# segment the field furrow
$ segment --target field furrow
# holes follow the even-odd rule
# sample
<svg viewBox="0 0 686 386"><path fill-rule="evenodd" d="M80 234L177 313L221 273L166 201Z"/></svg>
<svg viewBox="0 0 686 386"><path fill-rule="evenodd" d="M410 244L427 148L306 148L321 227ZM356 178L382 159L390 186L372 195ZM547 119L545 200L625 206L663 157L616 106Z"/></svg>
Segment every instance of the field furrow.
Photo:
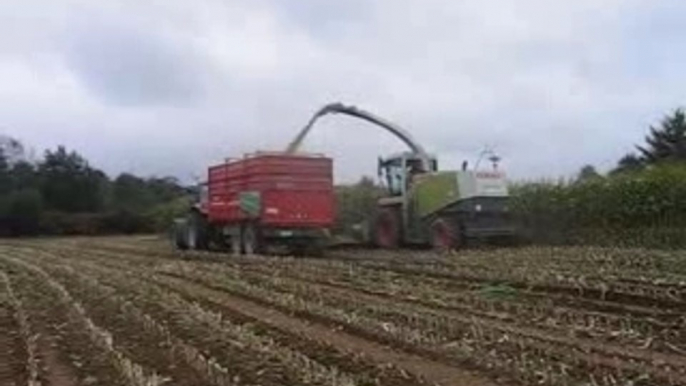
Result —
<svg viewBox="0 0 686 386"><path fill-rule="evenodd" d="M549 365L562 362L564 367L553 368L546 376L548 381L563 371L568 374L577 369L578 377L585 377L588 371L597 371L604 377L604 371L617 372L613 376L637 377L641 374L650 374L664 382L676 382L683 377L683 362L677 357L657 354L649 355L636 351L622 350L615 346L598 345L561 336L553 336L534 330L507 326L477 319L442 315L414 308L404 308L395 303L375 302L371 299L362 297L336 296L330 292L320 292L311 286L282 288L282 291L270 291L264 284L258 285L213 278L206 275L195 279L196 283L244 296L267 305L298 311L304 316L327 320L334 325L342 325L354 332L364 334L395 345L402 349L415 349L425 354L441 356L452 361L472 363L483 368L495 368L502 363L514 365L501 368L505 372L516 372L519 377L534 380L540 369L533 364L529 368L517 354L523 346L538 355L538 365L547 359ZM187 280L192 276L185 271L182 275L174 275L176 280ZM676 366L678 370L672 371L672 366Z"/></svg>
<svg viewBox="0 0 686 386"><path fill-rule="evenodd" d="M463 385L519 384L613 386L686 385L686 273L680 252L598 248L539 248L476 250L445 254L416 251L333 251L325 259L256 256L234 257L219 252L173 252L158 238L107 238L18 241L0 248L9 277L23 297L31 295L23 282L42 277L44 290L60 300L77 304L92 323L110 334L114 349L149 374L155 374L177 385L192 385L196 379L206 384L267 385ZM81 380L81 371L73 372Z"/></svg>
<svg viewBox="0 0 686 386"><path fill-rule="evenodd" d="M14 293L8 276L4 271L0 271L0 384L9 386L30 385L35 385L37 380L36 361L30 354L31 336L27 329L27 323L24 312Z"/></svg>
<svg viewBox="0 0 686 386"><path fill-rule="evenodd" d="M74 304L63 297L57 289L47 284L44 277L29 269L23 263L8 259L3 253L0 257L0 267L6 271L18 299L25 307L26 317L30 322L32 334L30 343L33 347L35 358L38 364L36 385L58 385L62 386L104 383L111 385L133 385L124 379L109 357L99 346L107 342L101 339L96 342L95 332L90 329L82 315L73 308Z"/></svg>
<svg viewBox="0 0 686 386"><path fill-rule="evenodd" d="M398 384L411 385L424 383L417 378L384 362L374 361L372 365L361 358L358 350L341 350L328 342L315 339L302 329L293 331L263 320L245 311L242 307L227 307L224 301L220 306L203 298L187 300L176 295L179 290L162 291L150 282L136 281L136 275L125 271L124 267L108 268L99 263L94 265L82 260L78 266L78 270L100 279L101 283L114 286L133 301L167 321L166 325L172 331L180 332L214 355L219 364L226 364L226 370L236 372L250 384L257 381L261 384L316 384L339 385L372 384L389 385ZM269 370L246 367L260 365L259 357L265 357L263 363L269 366ZM244 324L232 324L236 314L241 314ZM261 321L263 328L255 328L254 321ZM237 346L240 350L236 352L230 352L231 346ZM262 377L255 380L252 374L257 374ZM247 358L244 362L238 361L241 357ZM273 377L272 381L264 377ZM214 305L213 310L207 305Z"/></svg>
<svg viewBox="0 0 686 386"><path fill-rule="evenodd" d="M252 264L240 267L235 267L226 274L235 275L238 268L246 280L251 277L265 279L279 278L283 281L296 280L315 286L349 292L351 297L364 296L381 297L388 301L396 301L428 308L482 318L534 325L543 330L559 331L596 340L604 340L608 343L615 342L642 347L649 339L654 348L670 353L671 349L664 347L665 342L686 347L686 336L683 328L683 315L675 314L660 319L628 317L624 314L589 310L584 308L564 306L548 298L515 291L507 287L493 286L470 289L459 289L428 279L418 282L399 275L371 275L358 269L334 270L309 269L305 264L278 269L266 265ZM198 267L207 270L226 270L229 265Z"/></svg>

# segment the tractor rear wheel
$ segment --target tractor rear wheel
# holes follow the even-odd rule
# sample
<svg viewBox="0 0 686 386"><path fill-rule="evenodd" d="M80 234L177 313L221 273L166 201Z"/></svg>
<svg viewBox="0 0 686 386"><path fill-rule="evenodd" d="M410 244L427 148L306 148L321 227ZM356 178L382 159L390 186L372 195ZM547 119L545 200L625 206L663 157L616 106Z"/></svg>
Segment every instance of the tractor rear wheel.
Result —
<svg viewBox="0 0 686 386"><path fill-rule="evenodd" d="M430 228L430 241L433 249L439 251L446 251L458 248L461 246L462 234L460 228L453 222L446 219L439 218L432 222Z"/></svg>
<svg viewBox="0 0 686 386"><path fill-rule="evenodd" d="M176 219L172 227L171 234L171 239L174 247L178 250L187 250L189 247L187 241L187 232L188 224L187 219Z"/></svg>
<svg viewBox="0 0 686 386"><path fill-rule="evenodd" d="M193 211L188 215L186 231L186 244L188 249L193 250L207 250L209 245L208 228L207 221L203 215L197 211Z"/></svg>
<svg viewBox="0 0 686 386"><path fill-rule="evenodd" d="M399 247L400 241L400 233L401 227L399 214L397 209L383 208L377 216L375 223L375 231L374 233L376 246L383 248L394 249Z"/></svg>

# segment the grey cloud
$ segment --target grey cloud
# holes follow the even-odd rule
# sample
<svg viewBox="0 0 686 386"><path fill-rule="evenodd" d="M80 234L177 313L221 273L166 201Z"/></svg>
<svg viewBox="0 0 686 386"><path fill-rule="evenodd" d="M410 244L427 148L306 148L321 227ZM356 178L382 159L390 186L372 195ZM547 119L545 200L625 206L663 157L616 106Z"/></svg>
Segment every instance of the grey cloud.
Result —
<svg viewBox="0 0 686 386"><path fill-rule="evenodd" d="M39 148L64 143L79 150L109 172L168 173L184 178L202 173L203 165L255 149L279 149L285 145L315 109L330 101L358 104L407 128L448 167L458 167L462 159L474 159L484 145L494 145L505 158L505 166L515 178L570 175L586 162L607 168L644 135L647 126L684 101L682 87L686 77L680 69L686 58L679 46L685 25L674 21L686 11L677 0L655 3L615 0L503 1L391 0L366 1L209 0L193 3L175 0L160 2L101 2L25 0L33 6L20 7L25 17L11 26L17 36L0 35L0 125ZM323 121L306 143L307 149L335 156L338 176L346 180L374 172L375 155L402 149L402 145L386 134L354 120L332 117ZM0 21L12 11L11 7L0 3ZM41 4L49 5L49 11L37 16ZM88 3L89 13L75 13Z"/></svg>
<svg viewBox="0 0 686 386"><path fill-rule="evenodd" d="M374 9L367 0L326 1L310 0L293 1L289 0L276 0L270 4L284 17L292 20L294 24L311 32L314 38L320 39L325 38L334 38L351 30L357 28L373 19Z"/></svg>
<svg viewBox="0 0 686 386"><path fill-rule="evenodd" d="M66 60L74 73L93 94L107 103L131 106L162 105L191 105L197 103L205 94L205 81L203 73L207 71L206 63L202 63L191 47L178 44L172 38L161 35L157 31L117 24L117 19L103 23L88 22L71 31Z"/></svg>

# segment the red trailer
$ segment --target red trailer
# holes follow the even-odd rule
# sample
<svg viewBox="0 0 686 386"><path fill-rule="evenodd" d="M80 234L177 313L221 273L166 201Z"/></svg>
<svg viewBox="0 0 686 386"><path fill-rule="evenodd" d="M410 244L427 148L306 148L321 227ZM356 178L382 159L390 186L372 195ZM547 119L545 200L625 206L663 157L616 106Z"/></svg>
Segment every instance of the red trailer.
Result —
<svg viewBox="0 0 686 386"><path fill-rule="evenodd" d="M322 247L334 220L334 198L332 160L320 155L273 153L259 152L209 167L207 180L199 201L192 209L188 218L177 226L176 246L186 249L205 249L211 244L230 246L234 253L260 253L268 247L277 245L286 246L295 251L315 250Z"/></svg>

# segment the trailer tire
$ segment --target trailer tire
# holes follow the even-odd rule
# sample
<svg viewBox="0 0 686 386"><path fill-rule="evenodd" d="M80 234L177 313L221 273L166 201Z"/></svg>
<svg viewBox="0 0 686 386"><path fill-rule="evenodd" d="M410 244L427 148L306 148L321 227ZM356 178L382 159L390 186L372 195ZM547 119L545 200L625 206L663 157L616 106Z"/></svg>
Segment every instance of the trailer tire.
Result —
<svg viewBox="0 0 686 386"><path fill-rule="evenodd" d="M400 228L401 230L400 217L397 209L385 208L379 212L376 218L374 230L374 239L376 246L389 249L395 249L399 247L400 241Z"/></svg>
<svg viewBox="0 0 686 386"><path fill-rule="evenodd" d="M263 249L263 244L259 230L258 226L254 224L248 224L243 228L242 235L242 241L244 253L247 255L261 254Z"/></svg>
<svg viewBox="0 0 686 386"><path fill-rule="evenodd" d="M438 218L431 223L430 228L430 241L432 249L439 251L447 251L459 248L462 243L462 232L459 226L458 226L453 222L443 218Z"/></svg>
<svg viewBox="0 0 686 386"><path fill-rule="evenodd" d="M232 255L236 256L240 256L243 252L244 251L242 237L242 232L238 231L238 234L230 236L230 242L229 244Z"/></svg>

